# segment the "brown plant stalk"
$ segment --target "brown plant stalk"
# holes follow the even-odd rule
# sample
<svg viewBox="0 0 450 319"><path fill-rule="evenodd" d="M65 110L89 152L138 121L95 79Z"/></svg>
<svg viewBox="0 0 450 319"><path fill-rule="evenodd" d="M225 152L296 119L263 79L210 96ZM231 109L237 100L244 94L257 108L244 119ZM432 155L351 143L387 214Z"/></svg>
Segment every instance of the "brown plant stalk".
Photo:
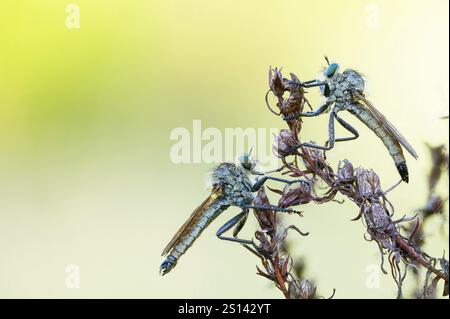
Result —
<svg viewBox="0 0 450 319"><path fill-rule="evenodd" d="M443 295L448 295L448 261L444 258L434 258L425 253L414 238L420 224L416 217L403 217L397 220L393 220L394 208L387 198L387 192L383 191L380 185L380 179L374 171L361 168L354 168L349 160L341 160L335 172L326 160L326 153L320 150L304 147L298 148L301 138L300 134L302 125L301 119L292 119L288 115L301 113L307 101L304 96L305 93L297 77L291 73L291 80L283 78L280 69L270 69L269 76L270 91L276 96L278 112L269 105L268 95L266 95L267 106L276 115L290 118L287 122L289 129L284 129L275 137L274 154L282 160L285 170L281 173L290 177L296 182L288 184L281 190L268 188L280 196L277 206L285 208L313 202L321 204L334 200L339 193L359 206L359 213L353 220L363 219L368 237L364 236L366 240L376 242L380 251L381 259L381 268L385 274L384 257L388 256L391 273L398 287L398 298L403 297L402 288L408 269L416 269L419 264L427 269L427 282L432 273L434 288L439 280L443 280L445 284ZM291 274L293 261L289 255L280 251L288 231L293 229L305 236L296 226L291 225L283 229L277 221L276 213L271 212L254 211L261 228L254 234L259 243L253 251L260 257L265 271L257 268L258 274L273 281L286 298L316 298L316 287L309 281L296 278ZM258 204L269 204L263 187L255 198ZM417 227L412 227L408 238L403 235L402 230L413 221ZM436 177L430 177L430 188L434 189ZM315 193L318 188L323 189L320 196ZM284 96L285 92L289 92L288 96Z"/></svg>

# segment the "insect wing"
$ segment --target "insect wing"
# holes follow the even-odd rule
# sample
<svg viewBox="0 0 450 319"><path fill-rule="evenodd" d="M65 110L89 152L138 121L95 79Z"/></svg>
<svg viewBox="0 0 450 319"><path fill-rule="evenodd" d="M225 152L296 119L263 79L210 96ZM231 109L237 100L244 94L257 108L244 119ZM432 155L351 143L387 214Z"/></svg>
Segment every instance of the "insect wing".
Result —
<svg viewBox="0 0 450 319"><path fill-rule="evenodd" d="M166 255L173 247L177 245L179 241L189 230L194 223L213 202L222 195L222 187L215 187L212 191L209 197L198 207L194 211L189 218L180 228L171 240L164 249L162 253L162 256Z"/></svg>
<svg viewBox="0 0 450 319"><path fill-rule="evenodd" d="M362 95L358 95L358 97L364 104L367 108L380 122L387 131L398 140L401 145L416 159L418 158L417 153L411 145L394 126L394 125L389 122L384 115L380 112Z"/></svg>

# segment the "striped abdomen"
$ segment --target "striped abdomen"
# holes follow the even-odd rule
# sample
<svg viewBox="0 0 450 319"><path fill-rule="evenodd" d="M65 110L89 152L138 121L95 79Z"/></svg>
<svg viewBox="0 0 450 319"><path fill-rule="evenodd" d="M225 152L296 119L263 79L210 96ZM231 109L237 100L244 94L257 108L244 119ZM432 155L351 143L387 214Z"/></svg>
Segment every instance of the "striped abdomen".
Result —
<svg viewBox="0 0 450 319"><path fill-rule="evenodd" d="M353 105L346 110L353 114L370 129L380 138L388 150L396 165L398 171L403 181L408 182L409 176L405 158L403 152L402 148L399 142L383 125L371 112L361 105Z"/></svg>
<svg viewBox="0 0 450 319"><path fill-rule="evenodd" d="M228 207L221 198L218 197L211 201L207 199L203 205L198 208L198 209L180 230L181 232L173 243L169 252L166 258L160 266L160 270L163 275L169 272L176 264L178 260L187 250L213 220Z"/></svg>

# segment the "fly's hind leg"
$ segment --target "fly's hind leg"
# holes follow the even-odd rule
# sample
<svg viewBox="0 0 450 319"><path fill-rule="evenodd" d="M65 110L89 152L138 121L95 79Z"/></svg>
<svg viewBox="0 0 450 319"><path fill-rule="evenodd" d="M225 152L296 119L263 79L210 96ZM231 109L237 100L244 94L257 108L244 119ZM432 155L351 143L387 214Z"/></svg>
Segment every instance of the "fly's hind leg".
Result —
<svg viewBox="0 0 450 319"><path fill-rule="evenodd" d="M224 240L241 243L242 244L248 244L253 245L253 241L251 240L246 240L238 238L237 237L238 234L244 225L248 215L249 211L248 209L243 209L241 213L235 216L224 224L216 233L216 235L219 239ZM233 233L233 237L227 237L222 235L229 230L235 226L237 226L236 227Z"/></svg>
<svg viewBox="0 0 450 319"><path fill-rule="evenodd" d="M235 242L242 244L248 250L256 255L261 259L261 255L257 252L255 248L256 246L253 240L248 240L237 238L238 234L245 224L249 213L249 209L243 209L241 213L237 215L224 224L217 232L216 235L219 239L228 241ZM222 235L229 230L234 227L235 227L233 231L233 237L228 237Z"/></svg>
<svg viewBox="0 0 450 319"><path fill-rule="evenodd" d="M240 231L241 231L247 220L249 212L249 210L244 210L245 213L237 223L234 228L233 231L233 237L236 238L237 238L238 235Z"/></svg>
<svg viewBox="0 0 450 319"><path fill-rule="evenodd" d="M334 123L335 111L331 111L329 118L329 126L328 124L329 136L328 143L324 146L319 145L311 143L303 143L299 144L295 147L288 151L288 153L289 153L296 150L301 147L307 147L321 150L325 151L330 150L334 147L335 139L335 132Z"/></svg>
<svg viewBox="0 0 450 319"><path fill-rule="evenodd" d="M335 142L340 142L353 140L358 138L360 136L359 135L358 131L340 117L334 111L334 116L339 123L343 127L348 131L354 135L350 137L339 138L335 138L334 141ZM328 140L325 145L327 145L329 144L329 140Z"/></svg>

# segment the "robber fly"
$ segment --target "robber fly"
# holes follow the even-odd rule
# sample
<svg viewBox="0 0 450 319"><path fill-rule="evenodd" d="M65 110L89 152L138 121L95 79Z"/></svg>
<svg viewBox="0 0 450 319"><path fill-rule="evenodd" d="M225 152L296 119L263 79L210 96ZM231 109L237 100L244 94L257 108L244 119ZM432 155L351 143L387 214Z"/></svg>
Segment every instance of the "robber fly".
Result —
<svg viewBox="0 0 450 319"><path fill-rule="evenodd" d="M364 81L361 75L354 70L348 69L341 73L338 72L339 65L335 63L330 64L327 57L325 57L328 65L324 73L325 81L313 80L299 84L306 88L319 86L323 95L326 97L326 102L315 111L297 114L283 119L288 120L299 117L312 117L317 116L331 109L329 120L329 139L324 146L307 143L299 144L296 149L302 146L315 148L323 150L331 150L336 142L353 140L359 137L359 133L348 123L338 116L339 111L346 110L353 114L380 138L388 150L395 163L402 180L405 182L409 182L409 175L405 157L403 153L402 146L416 159L418 158L417 154L414 149L391 123L375 108L371 102L366 99L364 92ZM335 138L334 121L335 120L354 136L351 137Z"/></svg>
<svg viewBox="0 0 450 319"><path fill-rule="evenodd" d="M190 217L181 227L163 251L162 256L167 256L160 267L161 274L164 275L170 271L176 264L178 260L188 249L199 236L206 227L219 215L224 211L231 206L240 207L242 211L223 225L216 234L219 239L240 243L244 245L253 245L253 241L236 238L245 223L250 209L269 210L279 212L298 213L300 212L287 208L281 208L273 206L252 205L255 198L253 193L259 190L267 180L272 180L289 184L296 182L305 182L303 181L287 180L268 176L264 176L257 180L253 185L250 179L251 175L266 175L255 170L256 163L252 161L249 154L244 154L239 159L238 164L230 163L222 163L215 168L212 173L212 191L208 198L192 213ZM233 237L229 237L223 236L223 234L235 226ZM278 169L267 173L279 171L282 169Z"/></svg>

